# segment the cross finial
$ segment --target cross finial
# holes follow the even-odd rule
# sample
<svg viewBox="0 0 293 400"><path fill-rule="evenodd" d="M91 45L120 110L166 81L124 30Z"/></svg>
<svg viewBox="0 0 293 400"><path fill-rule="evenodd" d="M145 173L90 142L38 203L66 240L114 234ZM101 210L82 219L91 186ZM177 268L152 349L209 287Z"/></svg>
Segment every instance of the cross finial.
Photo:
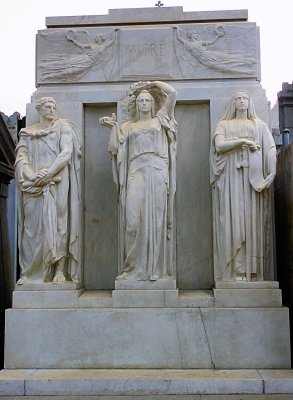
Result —
<svg viewBox="0 0 293 400"><path fill-rule="evenodd" d="M160 1L162 0L158 0L158 2L154 5L157 7L161 7L165 5Z"/></svg>

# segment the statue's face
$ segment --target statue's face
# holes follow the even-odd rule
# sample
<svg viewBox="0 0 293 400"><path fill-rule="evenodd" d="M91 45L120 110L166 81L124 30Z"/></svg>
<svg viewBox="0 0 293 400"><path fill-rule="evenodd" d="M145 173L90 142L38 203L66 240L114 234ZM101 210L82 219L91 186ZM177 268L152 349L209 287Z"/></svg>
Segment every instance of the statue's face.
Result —
<svg viewBox="0 0 293 400"><path fill-rule="evenodd" d="M44 103L39 109L39 114L45 119L50 120L54 120L55 118L56 111L56 107L55 103L49 101L49 102Z"/></svg>
<svg viewBox="0 0 293 400"><path fill-rule="evenodd" d="M197 41L198 39L198 35L196 31L189 31L187 35L187 38L191 41Z"/></svg>
<svg viewBox="0 0 293 400"><path fill-rule="evenodd" d="M97 35L95 39L95 40L97 44L101 44L104 40L104 37L101 35Z"/></svg>
<svg viewBox="0 0 293 400"><path fill-rule="evenodd" d="M150 94L146 93L142 93L138 96L137 100L138 110L143 113L146 113L151 112L152 106L152 98Z"/></svg>
<svg viewBox="0 0 293 400"><path fill-rule="evenodd" d="M235 107L237 111L246 111L248 108L249 99L246 93L239 93L235 98Z"/></svg>

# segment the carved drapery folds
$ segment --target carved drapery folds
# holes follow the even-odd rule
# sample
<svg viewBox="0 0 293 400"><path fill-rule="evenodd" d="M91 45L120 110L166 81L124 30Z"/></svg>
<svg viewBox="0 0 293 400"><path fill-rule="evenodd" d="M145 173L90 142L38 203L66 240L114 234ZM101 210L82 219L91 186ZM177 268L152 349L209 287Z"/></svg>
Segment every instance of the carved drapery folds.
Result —
<svg viewBox="0 0 293 400"><path fill-rule="evenodd" d="M19 259L21 270L21 276L17 284L50 282L57 283L63 283L67 281L80 282L80 220L79 216L81 199L80 190L81 135L73 122L69 120L56 118L56 101L50 97L43 97L37 102L36 106L40 119L39 123L25 128L20 131L20 139L16 149L16 178L18 190L18 221Z"/></svg>
<svg viewBox="0 0 293 400"><path fill-rule="evenodd" d="M270 187L276 173L276 150L273 138L266 124L257 117L251 96L244 91L235 93L228 102L225 114L217 126L212 139L210 156L211 170L211 182L214 194L213 208L214 230L214 258L215 280L225 281L238 280L244 281L259 280L269 280L271 276L273 260L272 229L272 215Z"/></svg>
<svg viewBox="0 0 293 400"><path fill-rule="evenodd" d="M152 82L138 82L131 87L128 97L128 109L133 118L119 126L115 116L101 118L100 123L105 126L111 128L109 146L109 150L112 160L114 182L116 183L119 199L119 271L118 280L153 281L175 277L174 236L174 199L176 187L176 122L174 118L174 110L176 98L176 91L168 84L158 81Z"/></svg>

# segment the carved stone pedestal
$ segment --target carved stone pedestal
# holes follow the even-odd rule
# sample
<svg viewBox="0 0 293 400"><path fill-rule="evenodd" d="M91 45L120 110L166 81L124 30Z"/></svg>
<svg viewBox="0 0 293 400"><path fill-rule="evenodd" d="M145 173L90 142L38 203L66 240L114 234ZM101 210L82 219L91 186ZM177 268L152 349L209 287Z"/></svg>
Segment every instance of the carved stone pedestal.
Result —
<svg viewBox="0 0 293 400"><path fill-rule="evenodd" d="M167 290L176 289L176 280L174 279L158 279L160 280L153 281L145 280L147 281L142 281L120 280L116 280L115 283L115 289L118 290Z"/></svg>
<svg viewBox="0 0 293 400"><path fill-rule="evenodd" d="M179 291L175 289L157 290L127 290L102 291L83 292L79 290L41 291L15 291L14 308L6 312L6 340L5 367L10 369L61 368L133 368L168 368L182 369L197 368L225 369L258 368L290 368L288 309L281 307L279 289L214 289L214 297L211 291ZM267 296L267 290L273 291L273 296Z"/></svg>
<svg viewBox="0 0 293 400"><path fill-rule="evenodd" d="M217 282L213 291L214 292L215 304L216 307L238 307L242 308L249 307L266 307L264 308L273 307L282 307L282 293L279 287L279 283L275 281L241 282Z"/></svg>
<svg viewBox="0 0 293 400"><path fill-rule="evenodd" d="M115 289L112 293L114 307L124 307L128 308L139 307L175 307L178 303L178 289L176 289L176 279L161 279L156 281L141 281L119 280L115 280Z"/></svg>
<svg viewBox="0 0 293 400"><path fill-rule="evenodd" d="M177 305L178 299L178 290L174 289L172 290L114 290L112 296L113 294L113 301L114 307L126 307L130 308L137 307L173 307Z"/></svg>

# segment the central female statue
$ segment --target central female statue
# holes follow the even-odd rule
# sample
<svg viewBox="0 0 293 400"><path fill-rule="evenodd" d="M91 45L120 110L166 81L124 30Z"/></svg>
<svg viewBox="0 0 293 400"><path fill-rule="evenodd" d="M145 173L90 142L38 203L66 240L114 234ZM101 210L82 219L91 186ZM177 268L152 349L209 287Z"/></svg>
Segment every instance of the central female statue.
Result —
<svg viewBox="0 0 293 400"><path fill-rule="evenodd" d="M173 234L174 224L173 219L174 198L176 187L175 165L176 147L176 122L174 118L174 109L176 101L176 91L169 84L158 81L152 82L139 82L131 86L129 93L128 111L132 119L118 127L115 116L101 118L100 123L111 128L109 147L113 165L113 175L119 195L119 240L120 244L119 271L117 279L136 280L134 281L166 279L174 276L174 250Z"/></svg>

